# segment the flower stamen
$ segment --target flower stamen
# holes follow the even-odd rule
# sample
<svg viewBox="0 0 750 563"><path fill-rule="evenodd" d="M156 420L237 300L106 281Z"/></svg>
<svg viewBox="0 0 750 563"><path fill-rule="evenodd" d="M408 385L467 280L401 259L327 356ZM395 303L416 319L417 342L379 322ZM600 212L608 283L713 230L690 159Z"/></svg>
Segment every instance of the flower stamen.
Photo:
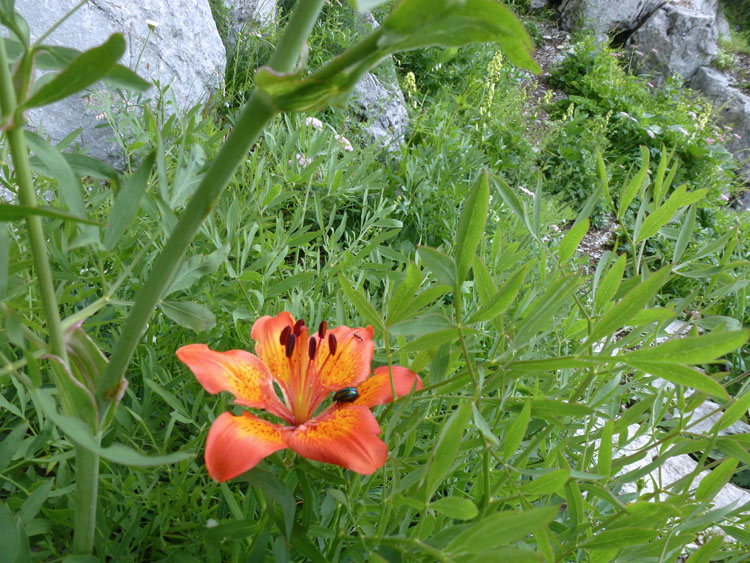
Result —
<svg viewBox="0 0 750 563"><path fill-rule="evenodd" d="M327 328L327 323L325 320L320 323L318 331L318 335L321 340L322 341L325 337L326 332Z"/></svg>
<svg viewBox="0 0 750 563"><path fill-rule="evenodd" d="M296 336L293 334L289 334L285 344L286 350L286 357L291 358L293 353L296 341Z"/></svg>
<svg viewBox="0 0 750 563"><path fill-rule="evenodd" d="M280 342L281 346L286 345L287 339L289 336L291 332L291 327L287 325L284 328L281 332L280 337Z"/></svg>
<svg viewBox="0 0 750 563"><path fill-rule="evenodd" d="M301 331L302 327L306 326L305 325L305 321L303 319L299 319L295 324L293 330L294 335L299 338Z"/></svg>
<svg viewBox="0 0 750 563"><path fill-rule="evenodd" d="M314 338L310 338L309 342L308 351L308 355L311 362L314 359L316 351L316 341Z"/></svg>
<svg viewBox="0 0 750 563"><path fill-rule="evenodd" d="M331 356L335 356L337 347L337 342L336 338L334 334L329 334L328 341L330 353Z"/></svg>

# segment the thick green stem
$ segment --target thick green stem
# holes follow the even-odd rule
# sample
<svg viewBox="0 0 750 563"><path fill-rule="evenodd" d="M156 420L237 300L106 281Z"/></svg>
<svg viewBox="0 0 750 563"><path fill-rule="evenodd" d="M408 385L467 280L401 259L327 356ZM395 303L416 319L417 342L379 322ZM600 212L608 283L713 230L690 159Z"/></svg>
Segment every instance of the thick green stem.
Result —
<svg viewBox="0 0 750 563"><path fill-rule="evenodd" d="M17 102L9 67L9 63L4 41L0 39L0 105L2 109L3 122L8 126L6 133L17 177L18 197L21 204L27 207L33 207L37 205L28 152L22 126L13 120L17 107ZM63 334L43 229L41 217L32 215L27 217L26 221L30 245L48 331L51 350L67 364L67 356L63 339Z"/></svg>
<svg viewBox="0 0 750 563"><path fill-rule="evenodd" d="M124 325L105 372L97 387L97 399L103 407L107 397L115 392L153 311L182 261L185 252L195 236L202 222L211 211L221 193L263 129L276 112L274 105L266 95L256 89L243 111L237 124L206 174L158 258ZM269 64L276 71L283 72L291 70L317 18L324 0L306 0L298 3L296 8Z"/></svg>
<svg viewBox="0 0 750 563"><path fill-rule="evenodd" d="M73 549L75 554L89 554L93 552L97 506L98 491L99 459L98 455L80 446L76 446L76 480Z"/></svg>

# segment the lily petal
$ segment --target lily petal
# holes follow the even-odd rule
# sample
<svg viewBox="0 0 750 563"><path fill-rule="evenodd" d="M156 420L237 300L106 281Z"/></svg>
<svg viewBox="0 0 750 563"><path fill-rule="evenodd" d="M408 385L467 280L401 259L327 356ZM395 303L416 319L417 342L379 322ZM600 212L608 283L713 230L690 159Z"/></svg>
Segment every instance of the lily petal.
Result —
<svg viewBox="0 0 750 563"><path fill-rule="evenodd" d="M370 410L365 407L350 404L328 410L322 415L296 428L287 430L286 441L289 447L302 456L314 460L337 465L361 474L371 474L384 465L387 458L387 445L377 436L381 430Z"/></svg>
<svg viewBox="0 0 750 563"><path fill-rule="evenodd" d="M247 413L237 417L226 411L216 419L209 430L206 446L205 459L208 472L213 479L220 482L234 478L251 469L271 453L287 447L281 427Z"/></svg>
<svg viewBox="0 0 750 563"><path fill-rule="evenodd" d="M251 337L256 340L255 353L262 360L279 383L288 387L290 379L290 364L286 355L286 347L280 341L280 336L285 327L294 327L295 321L291 314L285 311L274 317L263 316L254 323L251 332Z"/></svg>
<svg viewBox="0 0 750 563"><path fill-rule="evenodd" d="M352 329L345 326L340 326L332 330L328 334L322 341L316 337L319 351L315 359L315 366L318 372L321 386L328 392L350 386L356 386L363 382L369 374L374 351L373 332L372 326ZM331 355L331 336L336 340L335 355Z"/></svg>
<svg viewBox="0 0 750 563"><path fill-rule="evenodd" d="M382 366L374 369L374 374L360 385L357 389L359 396L353 404L369 407L388 403L394 400L388 366ZM421 379L417 374L410 370L401 366L391 366L396 396L400 397L409 393L413 390L420 390L423 386Z"/></svg>
<svg viewBox="0 0 750 563"><path fill-rule="evenodd" d="M271 374L265 364L254 355L242 350L234 350L219 352L212 350L204 344L191 344L179 348L176 353L179 359L189 367L203 387L210 393L216 394L222 391L227 391L235 395L235 404L264 409L287 420L291 420L291 415L275 394Z"/></svg>

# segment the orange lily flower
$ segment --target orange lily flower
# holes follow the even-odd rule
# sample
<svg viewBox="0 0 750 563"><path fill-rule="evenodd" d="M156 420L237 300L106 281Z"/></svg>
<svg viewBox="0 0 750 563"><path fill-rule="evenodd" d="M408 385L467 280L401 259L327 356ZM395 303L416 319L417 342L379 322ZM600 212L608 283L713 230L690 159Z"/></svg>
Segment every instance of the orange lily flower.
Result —
<svg viewBox="0 0 750 563"><path fill-rule="evenodd" d="M312 336L302 320L296 321L287 311L274 317L263 316L252 326L251 335L256 341L255 355L242 350L215 352L203 344L190 344L177 350L177 357L190 368L203 387L212 395L226 390L235 396L235 404L264 410L282 419L285 423L274 423L245 412L238 416L225 412L214 421L208 433L205 458L209 475L216 481L227 481L247 471L273 452L289 447L303 457L340 466L362 474L370 474L385 464L388 446L377 436L381 430L370 408L394 400L388 366L378 367L370 378L374 347L372 327L352 329L343 325L328 332L325 321ZM412 371L399 366L391 366L396 397L422 387L421 379ZM330 394L344 389L342 398L315 415L317 409Z"/></svg>

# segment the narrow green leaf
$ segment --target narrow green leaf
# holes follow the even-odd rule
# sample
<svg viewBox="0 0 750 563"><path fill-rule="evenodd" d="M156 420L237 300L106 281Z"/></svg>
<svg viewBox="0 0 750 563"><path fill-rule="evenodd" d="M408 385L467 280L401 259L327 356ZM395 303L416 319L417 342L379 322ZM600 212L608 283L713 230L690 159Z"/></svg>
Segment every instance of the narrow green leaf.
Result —
<svg viewBox="0 0 750 563"><path fill-rule="evenodd" d="M710 563L714 560L713 555L723 546L725 539L723 536L719 535L711 538L696 551L689 556L690 563Z"/></svg>
<svg viewBox="0 0 750 563"><path fill-rule="evenodd" d="M403 314L408 304L414 297L422 281L422 276L420 270L413 262L407 264L404 280L397 285L392 294L388 304L388 311L387 324L390 326L404 318Z"/></svg>
<svg viewBox="0 0 750 563"><path fill-rule="evenodd" d="M695 495L696 500L711 500L715 495L723 486L727 484L733 475L740 461L733 458L728 458L715 468L701 480L696 490Z"/></svg>
<svg viewBox="0 0 750 563"><path fill-rule="evenodd" d="M535 360L520 360L511 362L508 367L510 371L519 371L524 373L538 371L556 371L561 369L578 368L601 365L606 363L612 361L612 358L599 356L562 356Z"/></svg>
<svg viewBox="0 0 750 563"><path fill-rule="evenodd" d="M401 347L401 352L406 353L416 352L421 350L438 347L445 343L452 342L458 338L458 331L454 328L443 330L421 336Z"/></svg>
<svg viewBox="0 0 750 563"><path fill-rule="evenodd" d="M607 303L608 304L616 294L621 284L626 264L627 254L621 254L616 261L603 277L596 292L595 301L595 310L602 311Z"/></svg>
<svg viewBox="0 0 750 563"><path fill-rule="evenodd" d="M524 267L513 275L491 299L487 304L473 314L467 321L468 324L472 324L491 320L506 311L517 295L525 279L528 270Z"/></svg>
<svg viewBox="0 0 750 563"><path fill-rule="evenodd" d="M17 516L22 521L24 525L28 526L31 521L38 513L44 503L48 498L54 484L54 479L47 479L34 489L27 499L25 500L18 513Z"/></svg>
<svg viewBox="0 0 750 563"><path fill-rule="evenodd" d="M146 456L122 444L116 444L106 447L100 446L90 431L86 423L77 418L60 414L57 409L54 399L48 390L38 390L33 393L36 397L45 415L50 418L71 441L107 460L129 466L142 467L149 467L170 464L193 458L195 454L187 452L179 452L167 455L153 456Z"/></svg>
<svg viewBox="0 0 750 563"><path fill-rule="evenodd" d="M665 148L662 144L661 152L661 156L653 184L653 199L656 206L659 206L665 193L664 184L664 178L668 161L670 157Z"/></svg>
<svg viewBox="0 0 750 563"><path fill-rule="evenodd" d="M688 245L695 230L695 223L697 210L697 206L693 203L690 207L687 213L687 217L682 226L674 247L672 259L672 264L678 264Z"/></svg>
<svg viewBox="0 0 750 563"><path fill-rule="evenodd" d="M12 431L6 435L0 443L0 472L2 472L11 462L21 446L28 427L27 423L23 422L17 425Z"/></svg>
<svg viewBox="0 0 750 563"><path fill-rule="evenodd" d="M373 325L381 331L385 331L385 324L380 315L369 302L362 291L354 289L348 279L339 273L338 278L340 286L357 311L365 320Z"/></svg>
<svg viewBox="0 0 750 563"><path fill-rule="evenodd" d="M23 108L30 108L44 106L65 98L82 90L108 75L125 51L126 45L123 35L115 32L104 44L84 52L74 59L54 78L41 87L29 98L23 104Z"/></svg>
<svg viewBox="0 0 750 563"><path fill-rule="evenodd" d="M75 175L79 177L86 176L111 182L116 192L120 190L120 176L116 169L101 161L87 155L75 153L69 153L63 152L62 155ZM33 170L46 177L55 178L55 171L49 168L47 163L43 161L37 156L34 156L29 159Z"/></svg>
<svg viewBox="0 0 750 563"><path fill-rule="evenodd" d="M607 420L603 428L598 453L598 471L600 474L608 477L611 476L612 470L611 464L612 460L613 443L612 440L614 429L614 422L611 420Z"/></svg>
<svg viewBox="0 0 750 563"><path fill-rule="evenodd" d="M455 326L448 318L441 314L432 313L400 322L389 328L392 335L399 336L421 336L448 329L455 328Z"/></svg>
<svg viewBox="0 0 750 563"><path fill-rule="evenodd" d="M489 206L489 199L490 191L487 171L482 171L479 177L472 188L469 196L465 201L460 216L456 234L455 258L457 273L457 280L459 284L465 280L473 261L474 255L484 233Z"/></svg>
<svg viewBox="0 0 750 563"><path fill-rule="evenodd" d="M665 225L670 221L678 209L694 203L704 198L708 190L705 188L686 193L687 187L685 183L672 193L665 203L656 209L644 220L642 225L635 238L635 242L639 242L647 239L653 236Z"/></svg>
<svg viewBox="0 0 750 563"><path fill-rule="evenodd" d="M735 330L737 331L714 332L704 335L673 339L658 345L629 352L621 356L622 360L629 363L633 361L655 363L682 364L699 364L711 362L739 348L747 342L750 330Z"/></svg>
<svg viewBox="0 0 750 563"><path fill-rule="evenodd" d="M417 251L419 258L432 273L441 284L445 284L455 288L457 284L457 276L456 265L452 258L432 248L420 246Z"/></svg>
<svg viewBox="0 0 750 563"><path fill-rule="evenodd" d="M532 399L531 403L533 411L540 417L553 416L558 416L567 417L565 416L580 417L587 416L595 412L591 408L585 405L563 401L559 399Z"/></svg>
<svg viewBox="0 0 750 563"><path fill-rule="evenodd" d="M570 469L566 468L551 471L523 484L520 488L520 492L525 495L539 496L557 493L562 489L570 476Z"/></svg>
<svg viewBox="0 0 750 563"><path fill-rule="evenodd" d="M381 24L384 29L383 43L391 51L410 50L435 45L450 47L456 47L475 42L499 42L508 58L514 64L536 73L540 72L538 65L534 62L529 53L533 50L533 43L521 24L508 8L492 0L402 0L395 5L387 19Z"/></svg>
<svg viewBox="0 0 750 563"><path fill-rule="evenodd" d="M425 501L429 500L438 486L445 478L449 474L459 449L471 412L468 401L464 401L451 415L443 425L436 440L434 448L430 456L423 493L423 497Z"/></svg>
<svg viewBox="0 0 750 563"><path fill-rule="evenodd" d="M465 553L478 554L510 543L548 525L557 515L559 508L555 506L545 506L540 508L532 508L523 512L511 511L505 511L497 512L474 523L467 529L461 533L445 548L446 552L456 554Z"/></svg>
<svg viewBox="0 0 750 563"><path fill-rule="evenodd" d="M647 179L650 155L647 147L641 146L641 167L625 188L621 192L617 216L621 220L625 212L632 202L635 197L641 190Z"/></svg>
<svg viewBox="0 0 750 563"><path fill-rule="evenodd" d="M284 534L286 538L290 537L293 524L296 506L296 502L287 485L278 477L272 473L256 467L244 475L248 482L262 491L267 502L272 500L277 503L282 510L284 517Z"/></svg>
<svg viewBox="0 0 750 563"><path fill-rule="evenodd" d="M589 219L587 218L574 224L561 240L558 252L560 263L565 263L572 257L589 228Z"/></svg>
<svg viewBox="0 0 750 563"><path fill-rule="evenodd" d="M52 173L52 177L57 181L61 198L72 214L81 217L87 216L83 196L83 189L79 180L73 173L72 169L59 150L51 145L37 134L25 130L24 134L29 147Z"/></svg>
<svg viewBox="0 0 750 563"><path fill-rule="evenodd" d="M609 187L607 170L601 152L597 147L596 151L597 161L597 171L602 189L606 197L608 203L612 203Z"/></svg>
<svg viewBox="0 0 750 563"><path fill-rule="evenodd" d="M587 338L587 342L594 343L602 338L610 335L627 324L638 312L646 306L651 299L668 280L671 273L669 267L665 267L653 273L646 280L635 287L619 302L608 311L594 326L591 333Z"/></svg>
<svg viewBox="0 0 750 563"><path fill-rule="evenodd" d="M108 250L112 250L116 244L135 218L140 206L140 201L144 193L150 177L155 160L155 151L152 151L141 163L135 172L129 177L116 197L110 213L108 225L104 234L103 246Z"/></svg>
<svg viewBox="0 0 750 563"><path fill-rule="evenodd" d="M47 206L43 206L27 207L18 205L4 204L0 204L0 222L9 222L28 217L33 215L66 221L76 222L91 225L102 225L98 222Z"/></svg>
<svg viewBox="0 0 750 563"><path fill-rule="evenodd" d="M721 399L727 399L728 395L722 386L710 377L695 369L687 366L675 364L663 363L655 363L627 360L623 355L621 359L633 367L651 375L662 378L675 384L687 386Z"/></svg>
<svg viewBox="0 0 750 563"><path fill-rule="evenodd" d="M507 183L501 178L497 178L497 184L502 199L511 210L519 219L523 224L527 224L527 218L525 210L520 200Z"/></svg>
<svg viewBox="0 0 750 563"><path fill-rule="evenodd" d="M28 556L29 551L27 538L20 520L12 514L4 501L0 501L0 539L2 539L2 551L3 561L10 563L24 563L30 560Z"/></svg>
<svg viewBox="0 0 750 563"><path fill-rule="evenodd" d="M726 410L712 429L712 432L720 431L730 426L745 416L750 408L750 392L745 392L742 396L736 397L731 405Z"/></svg>
<svg viewBox="0 0 750 563"><path fill-rule="evenodd" d="M645 528L629 527L606 530L602 531L592 538L581 545L582 549L601 550L619 548L631 545L641 545L647 543L659 534L659 530L654 528Z"/></svg>
<svg viewBox="0 0 750 563"><path fill-rule="evenodd" d="M470 520L474 518L478 515L478 510L475 504L469 499L452 496L442 498L429 504L428 508L444 514L450 518L460 520Z"/></svg>
<svg viewBox="0 0 750 563"><path fill-rule="evenodd" d="M181 326L200 332L212 329L216 324L216 317L209 309L202 305L192 302L185 302L163 301L159 305L164 314L173 321Z"/></svg>
<svg viewBox="0 0 750 563"><path fill-rule="evenodd" d="M487 441L496 446L501 443L486 421L477 407L475 403L472 403L472 412L474 424Z"/></svg>
<svg viewBox="0 0 750 563"><path fill-rule="evenodd" d="M6 295L8 287L9 256L10 250L10 241L9 230L6 225L0 225L0 302L2 302ZM0 209L0 215L2 212L0 207Z"/></svg>
<svg viewBox="0 0 750 563"><path fill-rule="evenodd" d="M517 451L524 438L530 420L531 412L531 402L527 401L524 405L519 415L510 426L503 437L503 454L506 459L510 459Z"/></svg>
<svg viewBox="0 0 750 563"><path fill-rule="evenodd" d="M36 67L41 70L61 70L65 68L75 59L80 56L82 52L72 48L48 45L42 45L37 47L35 54ZM113 88L120 88L133 91L146 91L151 87L151 83L144 80L126 66L115 64L107 74L101 78L102 82Z"/></svg>

